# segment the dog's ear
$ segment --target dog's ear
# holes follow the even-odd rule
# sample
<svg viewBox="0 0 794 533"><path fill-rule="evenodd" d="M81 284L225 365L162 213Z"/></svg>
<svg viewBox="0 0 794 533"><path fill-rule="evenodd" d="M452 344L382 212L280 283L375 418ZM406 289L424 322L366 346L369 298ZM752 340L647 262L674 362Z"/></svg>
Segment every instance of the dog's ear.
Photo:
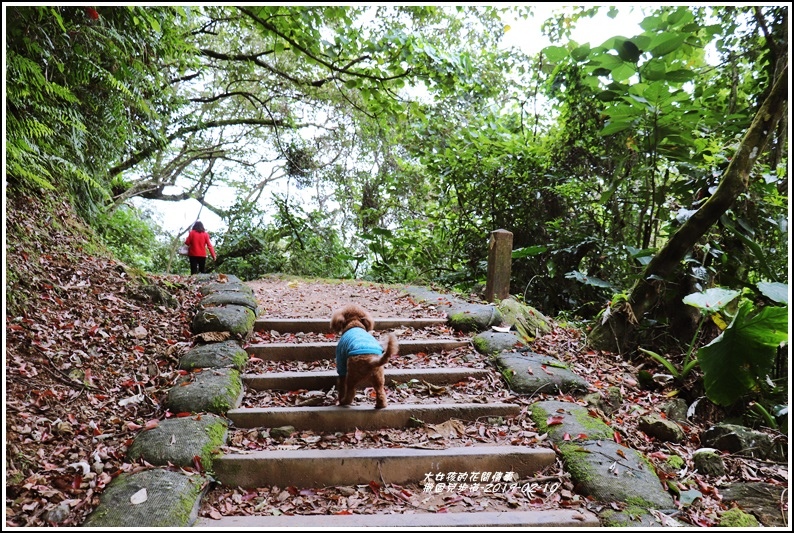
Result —
<svg viewBox="0 0 794 533"><path fill-rule="evenodd" d="M364 325L366 331L372 331L374 328L374 321L372 317L368 314L364 313L360 318L361 323Z"/></svg>
<svg viewBox="0 0 794 533"><path fill-rule="evenodd" d="M341 310L336 310L332 315L330 325L332 331L337 332L341 331L345 324L345 316Z"/></svg>

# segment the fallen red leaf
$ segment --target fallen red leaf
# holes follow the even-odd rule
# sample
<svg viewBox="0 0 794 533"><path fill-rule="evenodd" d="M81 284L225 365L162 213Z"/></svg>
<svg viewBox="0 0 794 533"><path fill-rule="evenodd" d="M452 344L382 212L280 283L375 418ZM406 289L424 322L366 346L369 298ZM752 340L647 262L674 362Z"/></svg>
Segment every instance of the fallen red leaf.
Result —
<svg viewBox="0 0 794 533"><path fill-rule="evenodd" d="M564 419L562 416L552 416L547 419L546 424L547 426L558 425L563 423Z"/></svg>

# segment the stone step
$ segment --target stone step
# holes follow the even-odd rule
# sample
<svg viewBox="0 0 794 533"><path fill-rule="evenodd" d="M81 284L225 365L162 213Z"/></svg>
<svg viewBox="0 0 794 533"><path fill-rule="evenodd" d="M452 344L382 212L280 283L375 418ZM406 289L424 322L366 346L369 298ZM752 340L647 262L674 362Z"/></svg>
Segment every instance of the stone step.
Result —
<svg viewBox="0 0 794 533"><path fill-rule="evenodd" d="M276 331L282 333L330 333L330 319L286 318L258 318L254 324L254 331ZM374 330L386 330L407 327L417 329L446 324L448 319L442 318L375 318Z"/></svg>
<svg viewBox="0 0 794 533"><path fill-rule="evenodd" d="M272 343L250 344L244 349L251 355L267 361L314 361L335 358L336 342L310 342L308 343ZM440 340L423 339L419 340L399 340L399 355L419 353L433 353L452 350L470 345L470 340Z"/></svg>
<svg viewBox="0 0 794 533"><path fill-rule="evenodd" d="M402 448L299 450L262 450L245 453L224 455L213 460L213 469L216 479L226 487L254 488L268 486L320 487L366 484L372 481L389 484L423 483L429 473L433 475L455 472L514 472L518 479L529 479L556 462L556 454L551 448L504 446L471 446L440 449Z"/></svg>
<svg viewBox="0 0 794 533"><path fill-rule="evenodd" d="M313 390L330 389L336 385L337 373L333 370L328 371L296 372L285 372L262 374L242 374L242 380L249 389L258 390L296 390L300 389ZM454 384L466 380L470 377L481 379L489 374L490 370L484 369L460 367L460 368L384 369L384 374L387 384L406 383L412 380L424 381L436 385Z"/></svg>
<svg viewBox="0 0 794 533"><path fill-rule="evenodd" d="M520 412L520 406L516 404L500 403L470 403L406 404L390 403L386 409L374 409L374 402L350 406L240 408L227 410L226 416L236 427L247 428L293 426L298 430L310 429L316 432L345 432L357 429L366 430L388 427L393 428L401 428L409 426L411 417L430 424L437 424L452 419L471 421L481 418L516 417Z"/></svg>
<svg viewBox="0 0 794 533"><path fill-rule="evenodd" d="M462 527L467 528L484 527L488 528L519 527L539 529L544 528L570 528L577 527L596 528L600 526L599 520L593 513L583 510L566 510L489 512L457 512L397 514L310 515L248 516L228 516L217 520L209 518L199 518L193 527L201 527L222 528L234 531L243 528L271 528L279 530L293 528L323 529L328 528L344 531L362 528L413 528L428 527L441 528Z"/></svg>

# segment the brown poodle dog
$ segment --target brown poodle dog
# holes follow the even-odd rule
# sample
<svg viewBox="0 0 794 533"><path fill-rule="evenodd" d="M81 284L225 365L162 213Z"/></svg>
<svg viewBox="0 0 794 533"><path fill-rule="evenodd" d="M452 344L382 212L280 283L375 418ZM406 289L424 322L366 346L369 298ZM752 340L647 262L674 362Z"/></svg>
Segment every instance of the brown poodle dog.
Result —
<svg viewBox="0 0 794 533"><path fill-rule="evenodd" d="M385 408L387 404L385 390L384 366L390 357L398 354L398 344L395 336L390 332L385 350L369 332L374 329L374 320L367 310L356 304L349 304L331 313L331 331L342 334L336 348L338 405L350 405L354 398L356 387L368 381L374 386L376 393L376 409Z"/></svg>

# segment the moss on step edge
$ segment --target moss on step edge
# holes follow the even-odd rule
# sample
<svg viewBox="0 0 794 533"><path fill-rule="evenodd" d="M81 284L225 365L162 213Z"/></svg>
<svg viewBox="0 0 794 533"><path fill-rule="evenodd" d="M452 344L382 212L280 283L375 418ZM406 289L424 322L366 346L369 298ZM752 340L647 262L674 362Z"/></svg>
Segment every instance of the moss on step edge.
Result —
<svg viewBox="0 0 794 533"><path fill-rule="evenodd" d="M590 457L590 453L585 449L577 444L563 443L558 446L564 464L566 469L571 475L573 480L578 483L586 482L592 480L596 474L595 470L591 465L587 463L586 457Z"/></svg>
<svg viewBox="0 0 794 533"><path fill-rule="evenodd" d="M488 342L484 338L480 337L473 337L472 342L474 347L477 352L483 354L488 354Z"/></svg>
<svg viewBox="0 0 794 533"><path fill-rule="evenodd" d="M201 463L206 473L213 475L213 459L223 454L220 448L225 444L225 437L228 430L228 426L226 422L221 419L204 428L208 435L208 441L202 448L200 453Z"/></svg>
<svg viewBox="0 0 794 533"><path fill-rule="evenodd" d="M220 394L213 399L211 403L212 408L212 412L220 414L226 413L230 409L234 408L237 406L232 404L239 397L242 392L242 384L241 373L232 367L229 371L229 385L226 389L225 394Z"/></svg>

